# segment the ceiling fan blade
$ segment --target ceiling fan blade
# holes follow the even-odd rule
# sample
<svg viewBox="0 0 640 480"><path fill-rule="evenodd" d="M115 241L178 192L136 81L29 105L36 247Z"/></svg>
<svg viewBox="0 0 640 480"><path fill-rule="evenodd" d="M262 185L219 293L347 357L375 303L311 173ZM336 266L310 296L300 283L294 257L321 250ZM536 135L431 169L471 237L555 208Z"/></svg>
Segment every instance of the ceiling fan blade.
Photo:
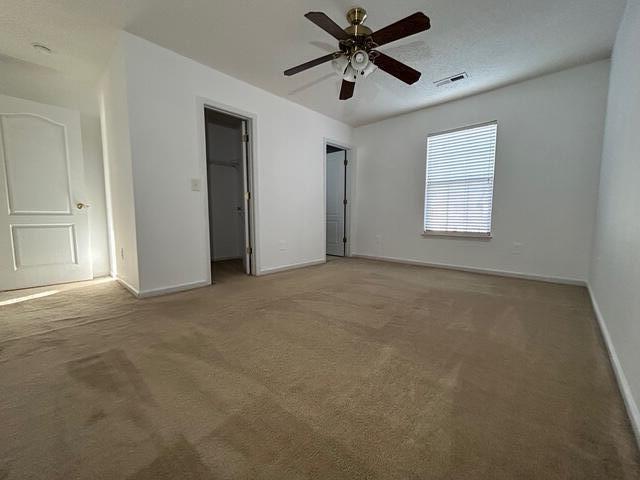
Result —
<svg viewBox="0 0 640 480"><path fill-rule="evenodd" d="M341 52L334 52L334 53L326 55L291 68L284 71L284 76L291 76L306 70L330 61L336 58L342 54Z"/></svg>
<svg viewBox="0 0 640 480"><path fill-rule="evenodd" d="M340 97L339 95L340 100L346 100L352 97L354 93L355 85L355 83L343 79L340 92Z"/></svg>
<svg viewBox="0 0 640 480"><path fill-rule="evenodd" d="M399 61L380 52L376 52L376 54L372 60L374 64L384 71L402 81L410 85L413 84L419 80L421 76L420 72Z"/></svg>
<svg viewBox="0 0 640 480"><path fill-rule="evenodd" d="M329 17L325 13L321 12L308 12L305 17L331 35L338 40L346 40L350 37L344 30Z"/></svg>
<svg viewBox="0 0 640 480"><path fill-rule="evenodd" d="M387 26L373 33L371 37L375 44L379 46L428 30L430 27L430 19L423 12L418 12L405 18Z"/></svg>

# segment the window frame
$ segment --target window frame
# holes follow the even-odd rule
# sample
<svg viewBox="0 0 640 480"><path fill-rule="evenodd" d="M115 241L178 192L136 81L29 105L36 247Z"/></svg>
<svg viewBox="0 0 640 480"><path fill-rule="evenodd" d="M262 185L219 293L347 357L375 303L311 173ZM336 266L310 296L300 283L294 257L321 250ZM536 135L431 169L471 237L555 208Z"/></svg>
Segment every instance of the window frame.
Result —
<svg viewBox="0 0 640 480"><path fill-rule="evenodd" d="M483 122L431 133L427 135L425 148L426 152L425 159L423 202L422 232L421 236L425 238L436 237L447 237L488 241L493 238L494 226L494 215L496 175L498 156L498 139L499 129L498 120ZM489 233L475 232L441 231L425 230L426 204L428 181L427 175L429 159L428 152L428 144L429 138L441 135L487 126L489 125L496 125L495 152L493 166L493 180L492 189L491 214L490 229Z"/></svg>

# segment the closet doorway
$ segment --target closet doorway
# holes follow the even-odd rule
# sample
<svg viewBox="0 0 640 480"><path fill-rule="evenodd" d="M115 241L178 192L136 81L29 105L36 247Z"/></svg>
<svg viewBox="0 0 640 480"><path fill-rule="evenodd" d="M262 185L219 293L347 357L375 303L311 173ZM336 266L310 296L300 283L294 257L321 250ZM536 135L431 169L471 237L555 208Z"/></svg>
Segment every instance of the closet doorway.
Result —
<svg viewBox="0 0 640 480"><path fill-rule="evenodd" d="M325 184L326 190L325 194L326 206L326 255L343 257L349 255L349 227L348 220L350 216L349 160L350 150L344 147L325 142Z"/></svg>
<svg viewBox="0 0 640 480"><path fill-rule="evenodd" d="M207 166L207 182L212 283L219 283L239 275L254 275L252 239L252 189L250 143L250 120L205 106L204 110Z"/></svg>

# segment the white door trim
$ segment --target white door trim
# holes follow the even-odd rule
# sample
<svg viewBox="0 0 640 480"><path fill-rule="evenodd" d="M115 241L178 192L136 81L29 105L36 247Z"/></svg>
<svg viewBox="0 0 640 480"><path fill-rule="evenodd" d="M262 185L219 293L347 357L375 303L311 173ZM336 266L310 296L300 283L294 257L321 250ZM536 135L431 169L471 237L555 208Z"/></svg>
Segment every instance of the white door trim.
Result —
<svg viewBox="0 0 640 480"><path fill-rule="evenodd" d="M256 276L262 274L259 265L260 254L259 231L257 227L259 223L258 178L256 164L257 150L257 128L258 120L257 115L207 98L198 96L196 100L196 115L198 139L198 147L200 155L200 178L205 179L202 183L202 201L204 216L204 223L207 227L205 233L206 237L205 250L202 254L202 261L208 264L208 284L212 283L210 241L209 213L207 170L206 140L204 110L208 108L227 114L246 121L249 142L247 150L248 176L248 181L251 194L249 218L250 228L250 239L253 250L251 257L251 267L252 275Z"/></svg>

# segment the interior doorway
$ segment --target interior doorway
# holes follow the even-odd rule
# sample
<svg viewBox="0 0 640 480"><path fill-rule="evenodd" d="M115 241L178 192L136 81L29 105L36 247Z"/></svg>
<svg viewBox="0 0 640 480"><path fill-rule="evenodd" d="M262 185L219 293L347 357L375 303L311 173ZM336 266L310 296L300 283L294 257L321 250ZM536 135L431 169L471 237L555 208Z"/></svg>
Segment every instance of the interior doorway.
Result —
<svg viewBox="0 0 640 480"><path fill-rule="evenodd" d="M250 275L254 274L253 260L252 235L251 161L249 148L250 128L249 120L205 106L204 110L206 147L210 250L212 283L218 283L235 276L246 274Z"/></svg>
<svg viewBox="0 0 640 480"><path fill-rule="evenodd" d="M349 150L343 147L327 143L325 152L326 158L325 164L326 172L326 254L330 256L338 256L343 257L348 255L349 235L348 220L350 205L349 198Z"/></svg>

